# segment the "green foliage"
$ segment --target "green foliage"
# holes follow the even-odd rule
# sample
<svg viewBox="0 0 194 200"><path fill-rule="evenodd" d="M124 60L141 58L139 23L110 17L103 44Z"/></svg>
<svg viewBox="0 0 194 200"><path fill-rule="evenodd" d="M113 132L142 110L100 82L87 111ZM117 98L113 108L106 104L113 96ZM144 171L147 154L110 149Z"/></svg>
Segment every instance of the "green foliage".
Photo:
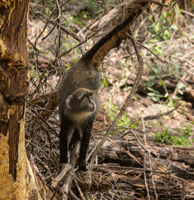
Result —
<svg viewBox="0 0 194 200"><path fill-rule="evenodd" d="M157 91L150 87L148 87L148 90L151 91L147 93L153 101L158 102L159 102L161 97L162 98L165 96L161 94Z"/></svg>
<svg viewBox="0 0 194 200"><path fill-rule="evenodd" d="M157 39L149 41L154 43L155 44L151 46L150 49L150 50L156 54L157 55L163 55L164 53L162 49L164 45L165 44L157 43Z"/></svg>
<svg viewBox="0 0 194 200"><path fill-rule="evenodd" d="M107 114L111 121L112 123L114 121L116 113L117 113L116 105L112 103L112 99L109 99L109 102L107 102L107 105L105 104L102 105L107 106L106 110L106 114Z"/></svg>
<svg viewBox="0 0 194 200"><path fill-rule="evenodd" d="M169 95L168 91L164 83L163 78L167 77L168 76L170 75L167 75L162 72L157 64L158 63L152 63L149 69L149 71L150 75L147 82L146 81L146 85L148 89L150 92L148 94L152 100L156 102L160 101L161 98L167 98ZM161 94L157 91L152 88L156 83L158 80L158 84L164 88L165 94L163 95Z"/></svg>
<svg viewBox="0 0 194 200"><path fill-rule="evenodd" d="M39 77L38 70L37 71L35 65L31 65L29 66L30 74L30 79L37 78Z"/></svg>
<svg viewBox="0 0 194 200"><path fill-rule="evenodd" d="M74 58L71 60L75 63L78 61L76 60L78 59Z"/></svg>
<svg viewBox="0 0 194 200"><path fill-rule="evenodd" d="M69 62L67 65L67 70L71 68L71 64Z"/></svg>
<svg viewBox="0 0 194 200"><path fill-rule="evenodd" d="M158 102L162 99L166 99L172 106L175 106L177 101L180 98L177 96L170 96L165 84L164 81L166 77L172 75L177 78L178 83L176 87L177 89L177 93L179 94L183 94L182 90L184 90L186 86L182 83L180 83L179 78L182 73L180 69L179 65L175 64L170 66L170 71L169 69L165 70L167 66L166 64L156 63L152 63L151 66L147 67L148 72L150 76L147 81L146 84L147 88L150 92L148 94L153 101ZM149 28L151 33L157 36L149 42L154 43L150 48L155 54L160 55L164 55L165 53L165 46L167 42L170 38L173 30L178 30L177 26L173 25L168 29L161 33L160 32L170 25L171 21L170 23L169 16L173 15L172 14L167 12L163 12L165 13L162 13L159 20L155 23L150 25ZM157 91L153 89L153 87L156 83L163 87L164 91L164 94L162 94ZM151 20L152 16L150 14L149 19ZM160 41L166 41L164 42L158 42Z"/></svg>
<svg viewBox="0 0 194 200"><path fill-rule="evenodd" d="M191 137L191 126L189 125L185 125L185 129L180 129L180 128L178 129L176 134L178 134L174 136L172 135L172 131L171 129L167 130L162 130L162 132L161 134L157 132L155 132L155 137L154 137L156 141L156 142L161 143L165 143L173 145L183 146L187 146L191 144L192 141L189 138L190 135Z"/></svg>
<svg viewBox="0 0 194 200"><path fill-rule="evenodd" d="M130 120L128 115L125 112L124 114L119 121L117 125L118 126L114 132L113 132L111 136L118 136L118 134L122 132L127 128L129 128L130 122L131 124L131 120ZM115 104L112 103L112 99L110 99L106 106L107 106L106 111L107 116L110 118L111 122L113 122L114 121L116 116L117 116L118 112ZM140 124L140 122L138 121L136 122L130 126L130 128L134 129L138 129L138 127Z"/></svg>
<svg viewBox="0 0 194 200"><path fill-rule="evenodd" d="M109 83L113 83L114 80L112 74L103 73L102 75L101 82L102 87L105 87L103 86L108 87L109 85Z"/></svg>
<svg viewBox="0 0 194 200"><path fill-rule="evenodd" d="M71 16L70 15L69 20L73 21L74 24L83 25L85 25L85 23L79 19L82 17L80 16L84 15L85 17L84 13L86 12L83 11L79 13L78 14L78 15L74 17L75 16Z"/></svg>
<svg viewBox="0 0 194 200"><path fill-rule="evenodd" d="M154 24L150 25L151 33L155 35L156 35L161 31L164 29L162 25L160 24L162 23L157 22ZM169 29L167 30L166 30L159 35L158 36L157 35L155 39L161 39L165 41L170 39L171 35L171 33Z"/></svg>
<svg viewBox="0 0 194 200"><path fill-rule="evenodd" d="M123 91L128 91L128 92L130 91L132 87L127 85L127 81L129 76L130 76L131 72L128 68L129 65L130 67L131 63L129 62L130 63L126 62L126 59L122 59L121 62L121 67L124 71L124 73L122 73L121 80L118 85L118 86L123 88Z"/></svg>
<svg viewBox="0 0 194 200"><path fill-rule="evenodd" d="M173 144L172 141L172 137L169 132L170 131L162 130L162 132L160 135L158 132L154 132L155 136L154 139L157 141L155 142L164 143Z"/></svg>
<svg viewBox="0 0 194 200"><path fill-rule="evenodd" d="M153 35L157 35L155 38L151 40L150 41L150 42L154 42L154 43L159 40L162 41L160 40L164 41L168 41L171 37L172 30L178 30L177 26L175 25L173 25L168 29L164 31L161 30L163 30L171 24L169 16L173 15L172 14L168 12L163 12L165 13L162 13L160 17L160 21L158 21L155 23L150 25L149 27L150 31ZM151 21L152 16L150 14L149 18ZM162 32L162 33L159 32L163 31ZM160 34L158 35L156 34ZM155 48L157 48L156 46ZM157 45L158 47L158 44Z"/></svg>
<svg viewBox="0 0 194 200"><path fill-rule="evenodd" d="M180 82L176 85L177 91L178 93L182 95L183 93L183 91L182 90L186 88L186 85L181 82Z"/></svg>
<svg viewBox="0 0 194 200"><path fill-rule="evenodd" d="M179 78L182 73L182 70L179 69L181 68L177 65L170 66L171 68L171 70L166 73L165 68L166 67L164 64L152 63L151 66L147 67L146 66L149 76L149 77L145 84L150 92L148 94L153 101L158 102L162 99L166 99L168 104L169 102L171 106L176 106L177 102L180 98L177 96L170 96L167 88L164 82L165 79L171 75L177 79L178 84L175 86L177 90L177 94L183 94L183 91L186 87L186 85L179 81ZM153 88L156 83L160 85L164 90L164 94L162 94Z"/></svg>
<svg viewBox="0 0 194 200"><path fill-rule="evenodd" d="M91 0L85 0L79 3L80 4L79 7L82 3L83 6L84 4L87 9L88 10L81 10L81 11L76 13L74 16L70 16L69 18L74 24L83 25L85 26L87 23L89 19L93 19L98 16L97 15L97 14L100 9L99 4L98 4Z"/></svg>
<svg viewBox="0 0 194 200"><path fill-rule="evenodd" d="M104 78L101 79L101 84L106 87L108 87L108 83L106 79Z"/></svg>

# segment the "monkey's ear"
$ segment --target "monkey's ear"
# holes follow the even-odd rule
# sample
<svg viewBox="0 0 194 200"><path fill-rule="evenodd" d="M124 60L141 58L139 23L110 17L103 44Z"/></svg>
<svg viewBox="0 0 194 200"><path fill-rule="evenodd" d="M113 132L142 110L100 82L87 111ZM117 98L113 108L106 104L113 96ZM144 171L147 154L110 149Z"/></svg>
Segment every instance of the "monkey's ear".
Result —
<svg viewBox="0 0 194 200"><path fill-rule="evenodd" d="M77 95L77 99L80 100L81 100L84 95L84 93L79 93L81 94Z"/></svg>
<svg viewBox="0 0 194 200"><path fill-rule="evenodd" d="M90 90L89 95L92 96L96 91L97 90Z"/></svg>
<svg viewBox="0 0 194 200"><path fill-rule="evenodd" d="M69 95L67 99L66 100L66 104L68 109L71 109L70 103L73 97L72 95Z"/></svg>
<svg viewBox="0 0 194 200"><path fill-rule="evenodd" d="M91 91L90 93L89 91L89 96L92 96L94 92L95 91Z"/></svg>

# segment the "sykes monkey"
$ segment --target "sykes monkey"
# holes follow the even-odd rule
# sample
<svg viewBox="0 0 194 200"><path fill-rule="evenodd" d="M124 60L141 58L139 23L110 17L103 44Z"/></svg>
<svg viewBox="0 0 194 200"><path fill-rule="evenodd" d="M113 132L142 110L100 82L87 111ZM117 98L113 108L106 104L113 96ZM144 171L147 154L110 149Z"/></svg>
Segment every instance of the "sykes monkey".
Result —
<svg viewBox="0 0 194 200"><path fill-rule="evenodd" d="M110 50L111 49L120 45L122 39L126 38L126 33L125 33L133 22L142 11L141 9L134 11L133 12L134 8L131 8L132 10L125 21L124 21L96 43L77 63L66 72L61 83L59 91L59 112L61 121L60 138L60 163L68 163L68 152L71 148L77 141L81 141L80 151L78 161L79 170L86 170L86 156L89 144L94 119L98 109L98 91L100 87L100 73L98 69L98 65L103 59ZM144 2L139 4L141 4L142 8L148 4Z"/></svg>
<svg viewBox="0 0 194 200"><path fill-rule="evenodd" d="M98 109L98 90L100 86L100 73L92 65L91 66L88 59L87 66L82 58L71 68L67 71L63 78L59 91L59 111L61 122L61 127L59 136L60 144L60 163L68 163L68 152L77 141L81 142L79 155L78 162L79 170L86 170L86 156L89 145L93 123L96 114Z"/></svg>

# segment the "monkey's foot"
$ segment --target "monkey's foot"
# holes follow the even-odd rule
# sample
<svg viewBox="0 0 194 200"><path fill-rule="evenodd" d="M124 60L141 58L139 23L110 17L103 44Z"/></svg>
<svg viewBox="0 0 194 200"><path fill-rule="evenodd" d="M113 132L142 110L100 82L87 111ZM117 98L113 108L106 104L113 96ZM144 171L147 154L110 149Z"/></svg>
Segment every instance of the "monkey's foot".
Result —
<svg viewBox="0 0 194 200"><path fill-rule="evenodd" d="M84 161L80 162L78 164L79 167L78 168L79 171L86 171L87 170L86 166L86 162Z"/></svg>
<svg viewBox="0 0 194 200"><path fill-rule="evenodd" d="M67 164L68 163L68 159L64 157L63 157L61 158L60 159L60 164Z"/></svg>

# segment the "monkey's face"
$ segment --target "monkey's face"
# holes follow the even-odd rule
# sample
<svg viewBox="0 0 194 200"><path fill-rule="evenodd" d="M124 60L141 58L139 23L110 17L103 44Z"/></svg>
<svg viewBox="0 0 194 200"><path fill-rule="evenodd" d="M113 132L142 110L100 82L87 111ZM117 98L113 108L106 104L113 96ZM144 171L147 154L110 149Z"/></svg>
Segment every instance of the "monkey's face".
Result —
<svg viewBox="0 0 194 200"><path fill-rule="evenodd" d="M96 108L96 104L95 103L92 99L92 96L86 95L84 95L81 99L73 98L71 102L70 101L70 105L73 111L74 110L76 112L84 112L88 113L86 112L90 113L95 112Z"/></svg>
<svg viewBox="0 0 194 200"><path fill-rule="evenodd" d="M71 95L67 98L66 103L67 101L67 106L72 113L77 113L75 114L82 113L88 113L88 114L92 113L96 111L96 104L92 98L92 93L86 93L80 96L76 94Z"/></svg>

